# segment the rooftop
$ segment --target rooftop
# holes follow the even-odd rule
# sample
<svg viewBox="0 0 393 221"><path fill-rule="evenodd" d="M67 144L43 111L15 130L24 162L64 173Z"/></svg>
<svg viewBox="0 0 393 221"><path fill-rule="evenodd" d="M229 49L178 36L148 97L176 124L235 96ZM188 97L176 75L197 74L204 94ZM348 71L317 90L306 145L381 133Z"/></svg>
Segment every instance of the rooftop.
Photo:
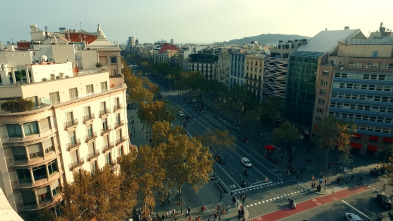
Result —
<svg viewBox="0 0 393 221"><path fill-rule="evenodd" d="M360 30L361 29L345 29L343 30L330 30L322 31L308 41L308 43L299 47L297 51L323 52L327 52L330 53L334 51L337 47L339 42L344 42L356 36L356 38L364 38L365 40L365 37Z"/></svg>

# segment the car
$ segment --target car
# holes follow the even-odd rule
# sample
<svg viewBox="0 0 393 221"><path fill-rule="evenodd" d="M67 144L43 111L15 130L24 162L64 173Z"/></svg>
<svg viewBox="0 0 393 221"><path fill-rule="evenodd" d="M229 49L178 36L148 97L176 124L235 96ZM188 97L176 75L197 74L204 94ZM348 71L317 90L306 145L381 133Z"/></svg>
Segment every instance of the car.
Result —
<svg viewBox="0 0 393 221"><path fill-rule="evenodd" d="M241 162L245 167L250 168L252 167L252 165L248 158L246 157L242 157L241 160Z"/></svg>
<svg viewBox="0 0 393 221"><path fill-rule="evenodd" d="M362 219L357 215L353 213L345 213L345 217L347 221L361 221Z"/></svg>
<svg viewBox="0 0 393 221"><path fill-rule="evenodd" d="M220 164L224 164L226 162L223 156L221 155L217 155L219 154L215 155L215 159L217 163L218 162Z"/></svg>
<svg viewBox="0 0 393 221"><path fill-rule="evenodd" d="M178 115L181 117L185 116L184 112L183 111L179 111Z"/></svg>
<svg viewBox="0 0 393 221"><path fill-rule="evenodd" d="M388 196L381 194L377 194L377 201L380 206L385 209L389 209L389 211L392 207L391 201L390 200Z"/></svg>

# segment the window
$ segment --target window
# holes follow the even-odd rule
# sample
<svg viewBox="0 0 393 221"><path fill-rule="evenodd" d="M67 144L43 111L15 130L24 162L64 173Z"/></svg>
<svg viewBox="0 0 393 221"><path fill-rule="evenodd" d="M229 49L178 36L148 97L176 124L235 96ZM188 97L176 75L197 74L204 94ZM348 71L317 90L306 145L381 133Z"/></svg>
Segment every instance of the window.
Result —
<svg viewBox="0 0 393 221"><path fill-rule="evenodd" d="M110 152L106 154L105 155L105 160L106 164L111 165L111 152Z"/></svg>
<svg viewBox="0 0 393 221"><path fill-rule="evenodd" d="M54 151L54 148L52 138L48 139L43 142L43 147L45 154L48 154Z"/></svg>
<svg viewBox="0 0 393 221"><path fill-rule="evenodd" d="M23 127L25 135L26 136L34 134L38 134L39 133L38 130L38 126L37 122L29 122L31 123L27 123L23 124Z"/></svg>
<svg viewBox="0 0 393 221"><path fill-rule="evenodd" d="M102 123L103 127L103 131L107 131L108 130L108 126L107 119L105 119L105 121L104 119Z"/></svg>
<svg viewBox="0 0 393 221"><path fill-rule="evenodd" d="M119 148L119 156L122 156L124 153L124 147L122 146L120 147Z"/></svg>
<svg viewBox="0 0 393 221"><path fill-rule="evenodd" d="M48 186L41 188L36 191L36 196L37 194L39 203L41 203L47 201L51 199L51 195L50 193L49 186Z"/></svg>
<svg viewBox="0 0 393 221"><path fill-rule="evenodd" d="M91 107L89 106L85 107L84 106L84 110L85 118L90 119L91 115Z"/></svg>
<svg viewBox="0 0 393 221"><path fill-rule="evenodd" d="M325 70L323 70L322 75L323 76L328 76L329 74L329 72Z"/></svg>
<svg viewBox="0 0 393 221"><path fill-rule="evenodd" d="M90 165L92 175L93 174L94 174L98 167L97 160L93 161Z"/></svg>
<svg viewBox="0 0 393 221"><path fill-rule="evenodd" d="M33 172L34 180L36 181L47 178L46 174L46 170L45 165L41 165L43 166L40 166L33 168Z"/></svg>
<svg viewBox="0 0 393 221"><path fill-rule="evenodd" d="M91 124L90 124L88 125L87 126L87 131L88 137L93 137L93 129Z"/></svg>
<svg viewBox="0 0 393 221"><path fill-rule="evenodd" d="M117 125L120 125L121 121L120 116L120 114L117 114L116 117L116 121Z"/></svg>
<svg viewBox="0 0 393 221"><path fill-rule="evenodd" d="M321 104L325 104L325 100L323 99L318 99L318 103Z"/></svg>
<svg viewBox="0 0 393 221"><path fill-rule="evenodd" d="M328 82L325 80L321 80L321 85L325 85L324 86L328 85Z"/></svg>
<svg viewBox="0 0 393 221"><path fill-rule="evenodd" d="M111 56L110 59L110 63L112 64L116 64L117 62L117 57L115 56Z"/></svg>
<svg viewBox="0 0 393 221"><path fill-rule="evenodd" d="M89 142L88 145L88 154L91 155L95 154L95 142Z"/></svg>
<svg viewBox="0 0 393 221"><path fill-rule="evenodd" d="M52 193L53 196L56 196L59 192L60 194L60 187L59 182L60 184L59 180L54 181L51 185Z"/></svg>
<svg viewBox="0 0 393 221"><path fill-rule="evenodd" d="M58 172L57 160L54 160L48 164L48 171L50 175L56 172Z"/></svg>
<svg viewBox="0 0 393 221"><path fill-rule="evenodd" d="M325 91L327 90L321 89L320 90L320 95L326 95L327 92Z"/></svg>
<svg viewBox="0 0 393 221"><path fill-rule="evenodd" d="M93 84L89 84L91 85L86 85L86 94L94 94L94 89Z"/></svg>
<svg viewBox="0 0 393 221"><path fill-rule="evenodd" d="M59 93L60 92L52 92L54 93L50 93L49 96L50 100L50 104L56 104L60 102Z"/></svg>
<svg viewBox="0 0 393 221"><path fill-rule="evenodd" d="M67 113L66 114L66 123L67 127L72 126L74 123L73 112L69 112Z"/></svg>
<svg viewBox="0 0 393 221"><path fill-rule="evenodd" d="M113 76L117 76L117 69L112 69L112 74Z"/></svg>
<svg viewBox="0 0 393 221"><path fill-rule="evenodd" d="M42 148L42 144L40 143L35 143L37 144L30 145L27 147L30 159L38 158L43 156Z"/></svg>
<svg viewBox="0 0 393 221"><path fill-rule="evenodd" d="M71 164L75 164L75 163L79 162L79 154L77 149L71 152Z"/></svg>
<svg viewBox="0 0 393 221"><path fill-rule="evenodd" d="M317 108L317 112L319 113L323 113L323 109L321 108Z"/></svg>
<svg viewBox="0 0 393 221"><path fill-rule="evenodd" d="M49 117L47 118L41 119L39 122L41 131L44 132L50 130L50 124Z"/></svg>
<svg viewBox="0 0 393 221"><path fill-rule="evenodd" d="M119 108L120 106L120 99L119 98L115 98L114 101L115 107Z"/></svg>
<svg viewBox="0 0 393 221"><path fill-rule="evenodd" d="M105 81L100 83L101 85L101 91L107 91L108 90L107 86L107 82Z"/></svg>
<svg viewBox="0 0 393 221"><path fill-rule="evenodd" d="M78 98L78 92L77 88L73 88L69 89L69 94L70 100L73 100Z"/></svg>
<svg viewBox="0 0 393 221"><path fill-rule="evenodd" d="M76 136L75 131L70 131L68 135L69 135L69 142L72 144L76 144Z"/></svg>
<svg viewBox="0 0 393 221"><path fill-rule="evenodd" d="M21 191L22 198L23 200L23 204L26 205L34 205L38 204L36 202L36 197L34 192L32 191Z"/></svg>
<svg viewBox="0 0 393 221"><path fill-rule="evenodd" d="M8 134L10 138L15 137L22 137L22 133L21 126L18 124L7 124L7 126Z"/></svg>
<svg viewBox="0 0 393 221"><path fill-rule="evenodd" d="M31 175L30 171L27 169L20 169L22 170L17 170L17 174L19 183L30 183L32 182Z"/></svg>
<svg viewBox="0 0 393 221"><path fill-rule="evenodd" d="M14 161L19 161L21 160L25 161L27 160L25 147L21 146L14 146L16 147L11 147L13 155Z"/></svg>

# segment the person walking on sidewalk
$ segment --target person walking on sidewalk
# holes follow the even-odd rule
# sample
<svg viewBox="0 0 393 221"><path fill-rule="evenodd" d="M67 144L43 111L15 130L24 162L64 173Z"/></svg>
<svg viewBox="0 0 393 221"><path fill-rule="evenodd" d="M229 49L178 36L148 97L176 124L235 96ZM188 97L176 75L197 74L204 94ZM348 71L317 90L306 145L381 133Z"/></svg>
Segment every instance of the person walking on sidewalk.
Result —
<svg viewBox="0 0 393 221"><path fill-rule="evenodd" d="M384 183L383 188L382 190L385 191L386 189L386 183L385 185Z"/></svg>

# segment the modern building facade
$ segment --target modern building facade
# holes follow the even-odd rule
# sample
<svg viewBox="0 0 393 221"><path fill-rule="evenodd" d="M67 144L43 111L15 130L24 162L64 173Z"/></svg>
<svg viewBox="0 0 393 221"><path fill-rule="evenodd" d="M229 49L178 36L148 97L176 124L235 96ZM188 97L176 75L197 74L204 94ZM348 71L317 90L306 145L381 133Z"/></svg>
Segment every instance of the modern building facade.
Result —
<svg viewBox="0 0 393 221"><path fill-rule="evenodd" d="M245 71L246 55L243 53L239 53L232 51L230 61L229 84L229 88L231 88L235 85L243 85L245 82Z"/></svg>
<svg viewBox="0 0 393 221"><path fill-rule="evenodd" d="M348 28L343 29L345 30L323 31L318 34L289 55L287 81L286 80L285 101L285 109L284 113L287 119L298 125L304 132L308 136L313 125L314 114L318 109L315 107L316 97L317 93L322 96L328 96L327 91L323 89L317 91L316 88L320 80L317 74L320 70L321 64L327 64L329 55L335 55L337 52L338 42L344 42L350 39L365 39L365 37L359 29L352 30Z"/></svg>
<svg viewBox="0 0 393 221"><path fill-rule="evenodd" d="M118 46L107 41L99 27L96 35L99 42L92 41L91 45L84 43L83 47L77 47L78 43L66 42L71 47L75 48L74 56L67 55L71 60L63 62L51 61L47 57L55 57L55 53L45 52L46 45L42 43L42 47L33 45L28 49L19 50L11 47L0 52L0 104L15 98L21 98L33 101L33 110L22 112L10 113L0 109L0 186L12 207L20 213L30 213L44 208L56 206L62 199L59 193L60 184L64 182L73 182L73 173L83 169L93 172L106 164L110 165L114 172L118 172L117 158L129 152L129 147L126 106L126 86L120 72L121 68L120 50ZM100 61L104 64L100 69L94 66ZM54 33L46 33L45 36L58 36ZM54 46L62 44L58 42ZM39 54L40 58L34 56Z"/></svg>

